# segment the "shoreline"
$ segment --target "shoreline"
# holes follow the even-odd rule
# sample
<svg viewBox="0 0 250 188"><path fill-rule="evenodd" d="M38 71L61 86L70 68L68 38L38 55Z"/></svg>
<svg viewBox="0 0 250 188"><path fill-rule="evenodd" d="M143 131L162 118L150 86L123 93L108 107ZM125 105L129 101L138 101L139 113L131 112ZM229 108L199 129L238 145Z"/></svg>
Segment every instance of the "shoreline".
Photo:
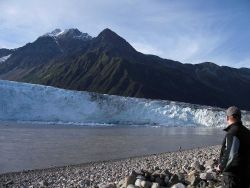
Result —
<svg viewBox="0 0 250 188"><path fill-rule="evenodd" d="M101 184L108 184L113 183L117 184L125 177L129 175L133 171L137 172L143 169L152 169L157 166L168 170L172 173L177 173L183 170L182 167L188 162L190 164L196 160L202 164L211 159L218 159L220 147L218 144L214 146L207 146L199 148L188 149L179 151L167 152L155 154L137 156L126 158L114 159L102 161L97 161L73 165L69 165L58 167L54 167L42 169L27 170L18 172L12 172L0 174L0 186L21 187L19 186L27 187L31 186L36 187L42 186L53 187L63 186L70 187L101 187Z"/></svg>
<svg viewBox="0 0 250 188"><path fill-rule="evenodd" d="M77 164L73 164L58 166L53 166L44 168L26 169L18 171L12 171L8 172L0 173L0 179L1 177L1 176L6 175L12 174L29 173L39 171L46 171L60 169L70 167L82 167L94 164L104 163L108 163L117 162L125 160L141 158L149 157L166 154L169 153L175 153L180 152L178 149L176 150L151 154L137 155L129 157L117 158L118 159L101 160L86 162ZM218 145L214 145L210 146L196 147L185 149L181 149L181 152L187 152L191 150L202 149L202 148L213 147L220 146Z"/></svg>

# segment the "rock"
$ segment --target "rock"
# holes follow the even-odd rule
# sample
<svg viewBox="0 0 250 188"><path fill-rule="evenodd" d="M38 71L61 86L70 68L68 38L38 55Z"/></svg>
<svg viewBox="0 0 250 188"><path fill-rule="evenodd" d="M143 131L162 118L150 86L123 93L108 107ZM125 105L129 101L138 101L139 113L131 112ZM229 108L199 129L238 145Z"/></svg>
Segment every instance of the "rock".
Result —
<svg viewBox="0 0 250 188"><path fill-rule="evenodd" d="M202 181L199 182L198 187L201 188L206 188L207 184L206 182L202 180Z"/></svg>
<svg viewBox="0 0 250 188"><path fill-rule="evenodd" d="M178 184L174 184L174 185L170 187L173 188L186 188L184 187L186 186L181 183L176 183Z"/></svg>
<svg viewBox="0 0 250 188"><path fill-rule="evenodd" d="M200 175L200 179L205 180L211 180L216 179L216 173L212 172L210 173L201 173Z"/></svg>
<svg viewBox="0 0 250 188"><path fill-rule="evenodd" d="M141 175L139 175L135 177L137 178L135 179L145 180L145 177Z"/></svg>
<svg viewBox="0 0 250 188"><path fill-rule="evenodd" d="M166 169L163 171L166 175L170 175L171 174L168 169Z"/></svg>
<svg viewBox="0 0 250 188"><path fill-rule="evenodd" d="M215 160L213 159L208 160L206 161L204 166L207 168L208 166L212 166L210 167L213 168L215 164Z"/></svg>
<svg viewBox="0 0 250 188"><path fill-rule="evenodd" d="M153 172L152 175L153 176L155 177L160 176L161 172L161 170L157 170Z"/></svg>
<svg viewBox="0 0 250 188"><path fill-rule="evenodd" d="M160 188L160 187L159 183L153 182L151 188Z"/></svg>
<svg viewBox="0 0 250 188"><path fill-rule="evenodd" d="M98 187L101 188L116 188L116 185L113 183L109 183L111 184L99 184Z"/></svg>
<svg viewBox="0 0 250 188"><path fill-rule="evenodd" d="M11 180L7 181L3 184L8 187L9 186L13 184L14 182Z"/></svg>
<svg viewBox="0 0 250 188"><path fill-rule="evenodd" d="M39 186L43 187L47 187L49 185L47 181L45 180L43 180L39 182Z"/></svg>
<svg viewBox="0 0 250 188"><path fill-rule="evenodd" d="M144 173L144 177L147 179L149 179L151 175L151 173L147 171Z"/></svg>
<svg viewBox="0 0 250 188"><path fill-rule="evenodd" d="M160 176L158 177L156 177L155 180L156 183L159 183L159 185L163 185L164 183L164 179L160 178Z"/></svg>
<svg viewBox="0 0 250 188"><path fill-rule="evenodd" d="M132 184L130 184L125 188L136 188L136 186Z"/></svg>
<svg viewBox="0 0 250 188"><path fill-rule="evenodd" d="M186 164L182 166L182 170L187 173L189 172L189 171L188 167L189 168L188 164Z"/></svg>
<svg viewBox="0 0 250 188"><path fill-rule="evenodd" d="M140 187L141 185L142 180L140 179L136 179L135 183L135 187L136 186Z"/></svg>
<svg viewBox="0 0 250 188"><path fill-rule="evenodd" d="M155 181L155 178L152 174L149 179L152 183L153 182Z"/></svg>
<svg viewBox="0 0 250 188"><path fill-rule="evenodd" d="M132 174L126 177L125 178L122 183L122 186L119 187L123 188L126 188L129 184L133 184L134 186L136 179L135 173L134 175L132 172ZM119 184L117 185L120 185L120 181Z"/></svg>
<svg viewBox="0 0 250 188"><path fill-rule="evenodd" d="M188 176L196 175L200 174L195 170L194 170L190 172L189 172Z"/></svg>
<svg viewBox="0 0 250 188"><path fill-rule="evenodd" d="M165 184L168 184L170 179L168 175L166 176L165 176L164 180Z"/></svg>
<svg viewBox="0 0 250 188"><path fill-rule="evenodd" d="M119 188L126 188L125 185L124 181L125 183L125 179L123 179L119 181L117 185ZM128 186L128 185L127 184L127 186Z"/></svg>
<svg viewBox="0 0 250 188"><path fill-rule="evenodd" d="M141 187L146 188L150 188L152 184L152 183L148 181L142 180L141 183Z"/></svg>
<svg viewBox="0 0 250 188"><path fill-rule="evenodd" d="M177 175L175 174L174 174L170 177L169 184L173 185L179 182L179 179Z"/></svg>
<svg viewBox="0 0 250 188"><path fill-rule="evenodd" d="M160 170L159 166L155 166L154 169L155 171Z"/></svg>
<svg viewBox="0 0 250 188"><path fill-rule="evenodd" d="M126 187L130 184L135 184L136 177L135 174L131 174L131 175L126 177L125 179L125 183L124 181Z"/></svg>
<svg viewBox="0 0 250 188"><path fill-rule="evenodd" d="M183 173L177 173L176 175L178 176L178 180L181 182L184 182L185 181L185 177Z"/></svg>
<svg viewBox="0 0 250 188"><path fill-rule="evenodd" d="M208 180L207 183L208 181L208 187L215 187L215 182L213 181Z"/></svg>
<svg viewBox="0 0 250 188"><path fill-rule="evenodd" d="M195 186L197 186L200 181L200 178L194 173L187 176L189 177L187 179L189 183L190 181L190 185Z"/></svg>
<svg viewBox="0 0 250 188"><path fill-rule="evenodd" d="M192 168L198 171L201 171L201 166L198 160L194 161L191 165Z"/></svg>

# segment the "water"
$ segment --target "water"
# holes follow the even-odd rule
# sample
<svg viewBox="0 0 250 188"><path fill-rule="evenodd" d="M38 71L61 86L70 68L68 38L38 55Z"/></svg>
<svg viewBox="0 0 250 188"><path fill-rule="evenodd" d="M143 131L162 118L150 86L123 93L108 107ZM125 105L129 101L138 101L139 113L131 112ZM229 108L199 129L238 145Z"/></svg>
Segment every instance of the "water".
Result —
<svg viewBox="0 0 250 188"><path fill-rule="evenodd" d="M0 173L25 170L30 169L34 169L83 163L93 161L116 159L142 155L166 152L169 151L177 151L180 145L184 149L220 144L222 141L224 134L222 130L217 128L212 128L158 127L95 127L60 125L34 125L7 123L0 123Z"/></svg>

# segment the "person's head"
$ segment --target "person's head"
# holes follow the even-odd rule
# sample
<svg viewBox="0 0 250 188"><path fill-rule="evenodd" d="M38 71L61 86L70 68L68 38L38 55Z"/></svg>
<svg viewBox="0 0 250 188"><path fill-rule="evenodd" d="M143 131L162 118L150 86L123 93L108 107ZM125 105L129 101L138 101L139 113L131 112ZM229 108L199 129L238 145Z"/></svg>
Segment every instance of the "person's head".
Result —
<svg viewBox="0 0 250 188"><path fill-rule="evenodd" d="M233 106L229 107L226 111L227 120L227 124L230 125L233 123L240 122L241 120L241 112L239 108L235 106Z"/></svg>

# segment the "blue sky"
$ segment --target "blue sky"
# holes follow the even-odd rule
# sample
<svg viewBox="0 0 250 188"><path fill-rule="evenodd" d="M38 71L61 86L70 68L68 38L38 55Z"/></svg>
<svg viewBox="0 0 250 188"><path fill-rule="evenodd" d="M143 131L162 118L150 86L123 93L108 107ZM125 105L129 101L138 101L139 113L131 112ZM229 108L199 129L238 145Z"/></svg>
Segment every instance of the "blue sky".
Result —
<svg viewBox="0 0 250 188"><path fill-rule="evenodd" d="M176 60L186 63L198 63L208 61L221 65L225 65L235 67L250 67L250 0L244 0L142 0L72 0L0 0L0 48L16 48L33 41L39 36L57 28L65 29L70 28L77 28L83 32L87 32L92 36L97 36L104 28L109 28L124 38L134 47L139 51L148 54L154 54L164 58Z"/></svg>

